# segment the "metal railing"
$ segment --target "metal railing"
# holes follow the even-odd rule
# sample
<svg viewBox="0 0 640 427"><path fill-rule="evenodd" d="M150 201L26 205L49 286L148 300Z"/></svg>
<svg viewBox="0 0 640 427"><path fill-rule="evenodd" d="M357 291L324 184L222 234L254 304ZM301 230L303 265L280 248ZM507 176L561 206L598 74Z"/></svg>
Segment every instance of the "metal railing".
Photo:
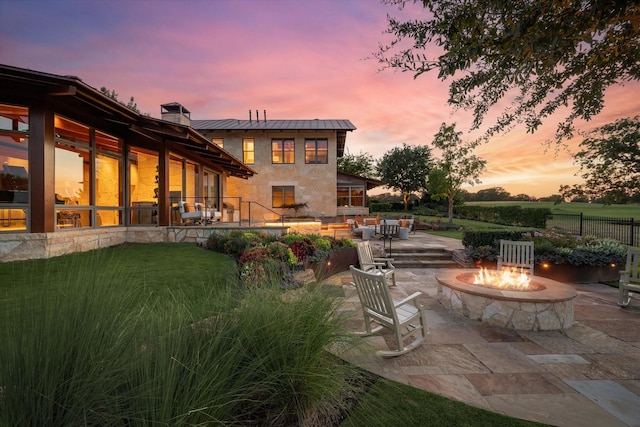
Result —
<svg viewBox="0 0 640 427"><path fill-rule="evenodd" d="M556 228L579 236L593 235L598 237L615 239L626 245L635 246L640 246L640 221L631 218L598 217L590 216L586 216L581 213L576 214L568 213L554 213L547 218L547 228Z"/></svg>
<svg viewBox="0 0 640 427"><path fill-rule="evenodd" d="M260 215L261 210L256 211L256 207L261 209L263 213L264 211L268 212L274 216L273 221L279 221L284 227L284 215L275 211L272 209L261 204L261 203L254 201L247 201L242 203L247 204L247 209L248 213L247 218L250 227L252 223L252 221L262 223L267 222L267 219L263 216L265 214ZM259 221L255 221L259 214L261 217ZM253 205L253 210L251 209Z"/></svg>
<svg viewBox="0 0 640 427"><path fill-rule="evenodd" d="M191 221L187 221L183 220L179 207L179 202L185 202L193 204L200 204L200 208L205 214L201 216L210 222L234 222L241 225L242 221L242 198L238 197L208 198L209 197L170 197L170 208L169 216L171 225L181 225L191 222L196 222L197 218ZM215 215L219 212L219 216Z"/></svg>

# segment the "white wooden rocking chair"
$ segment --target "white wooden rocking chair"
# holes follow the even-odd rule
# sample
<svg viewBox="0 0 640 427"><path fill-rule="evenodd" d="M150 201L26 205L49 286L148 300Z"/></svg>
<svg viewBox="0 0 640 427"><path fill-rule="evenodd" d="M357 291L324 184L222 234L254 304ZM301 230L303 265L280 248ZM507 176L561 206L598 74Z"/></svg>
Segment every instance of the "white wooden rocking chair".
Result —
<svg viewBox="0 0 640 427"><path fill-rule="evenodd" d="M623 307L627 307L631 300L632 295L631 291L640 293L640 248L628 248L625 270L620 272L619 287L619 299L618 304Z"/></svg>
<svg viewBox="0 0 640 427"><path fill-rule="evenodd" d="M360 269L366 272L372 272L376 271L384 276L390 286L396 286L395 272L395 268L392 263L393 259L391 258L374 257L372 249L369 241L357 242L357 251L360 265Z"/></svg>
<svg viewBox="0 0 640 427"><path fill-rule="evenodd" d="M520 241L500 240L500 253L497 260L497 270L510 269L517 269L518 271L527 272L531 277L534 273L534 242L530 241Z"/></svg>
<svg viewBox="0 0 640 427"><path fill-rule="evenodd" d="M419 306L416 300L422 293L416 292L410 296L399 301L394 301L391 297L389 290L383 275L374 271L370 273L363 271L351 266L350 270L361 302L366 331L358 333L358 335L367 336L377 333L384 328L388 328L394 332L397 343L397 350L386 351L382 350L376 352L376 356L392 357L404 354L412 350L425 340L427 334L424 310ZM415 336L415 340L405 347L404 339ZM372 329L371 322L378 324L376 328Z"/></svg>

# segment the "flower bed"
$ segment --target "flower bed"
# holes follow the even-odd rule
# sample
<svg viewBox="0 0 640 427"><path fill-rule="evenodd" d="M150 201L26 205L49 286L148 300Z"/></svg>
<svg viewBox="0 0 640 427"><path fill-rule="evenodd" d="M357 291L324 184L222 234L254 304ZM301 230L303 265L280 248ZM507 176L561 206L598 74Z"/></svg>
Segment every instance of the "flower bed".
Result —
<svg viewBox="0 0 640 427"><path fill-rule="evenodd" d="M292 233L278 237L268 233L239 231L215 233L210 236L205 245L209 249L232 256L237 260L242 281L249 286L256 284L278 282L282 288L294 288L300 286L293 277L293 271L304 269L306 266L313 269L316 280L348 269L349 265L357 263L357 255L354 243L349 239L338 239L326 236Z"/></svg>
<svg viewBox="0 0 640 427"><path fill-rule="evenodd" d="M506 239L528 241L534 241L535 250L535 274L541 276L564 282L577 283L608 281L614 281L619 279L619 271L625 263L626 255L626 247L616 240L599 238L592 236L575 236L570 234L553 231L527 231L515 232L510 231L511 236L493 235L489 231L473 236L465 237L464 241L466 250L476 263L490 268L492 263L495 269L495 261L499 253L499 239Z"/></svg>

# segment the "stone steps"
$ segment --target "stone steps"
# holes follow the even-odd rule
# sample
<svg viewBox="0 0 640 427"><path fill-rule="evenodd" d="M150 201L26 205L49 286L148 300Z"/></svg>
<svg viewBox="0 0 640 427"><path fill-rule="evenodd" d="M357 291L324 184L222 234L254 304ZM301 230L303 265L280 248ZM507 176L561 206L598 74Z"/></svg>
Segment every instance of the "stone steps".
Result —
<svg viewBox="0 0 640 427"><path fill-rule="evenodd" d="M396 268L457 268L461 266L453 260L451 251L447 250L443 247L435 245L430 247L419 248L401 247L395 247L392 245L390 257L394 259L393 264ZM388 254L388 246L387 251Z"/></svg>

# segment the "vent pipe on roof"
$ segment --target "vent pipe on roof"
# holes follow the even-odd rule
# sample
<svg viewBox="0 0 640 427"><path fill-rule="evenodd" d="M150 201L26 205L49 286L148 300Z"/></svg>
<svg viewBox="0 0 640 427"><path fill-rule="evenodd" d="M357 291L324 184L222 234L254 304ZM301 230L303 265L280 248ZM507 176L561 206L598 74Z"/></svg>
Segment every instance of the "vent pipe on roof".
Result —
<svg viewBox="0 0 640 427"><path fill-rule="evenodd" d="M266 110L267 109L263 110L263 119L265 123L267 121Z"/></svg>
<svg viewBox="0 0 640 427"><path fill-rule="evenodd" d="M259 110L256 109L256 121L259 122Z"/></svg>
<svg viewBox="0 0 640 427"><path fill-rule="evenodd" d="M252 119L252 110L249 110L249 120L251 123Z"/></svg>

